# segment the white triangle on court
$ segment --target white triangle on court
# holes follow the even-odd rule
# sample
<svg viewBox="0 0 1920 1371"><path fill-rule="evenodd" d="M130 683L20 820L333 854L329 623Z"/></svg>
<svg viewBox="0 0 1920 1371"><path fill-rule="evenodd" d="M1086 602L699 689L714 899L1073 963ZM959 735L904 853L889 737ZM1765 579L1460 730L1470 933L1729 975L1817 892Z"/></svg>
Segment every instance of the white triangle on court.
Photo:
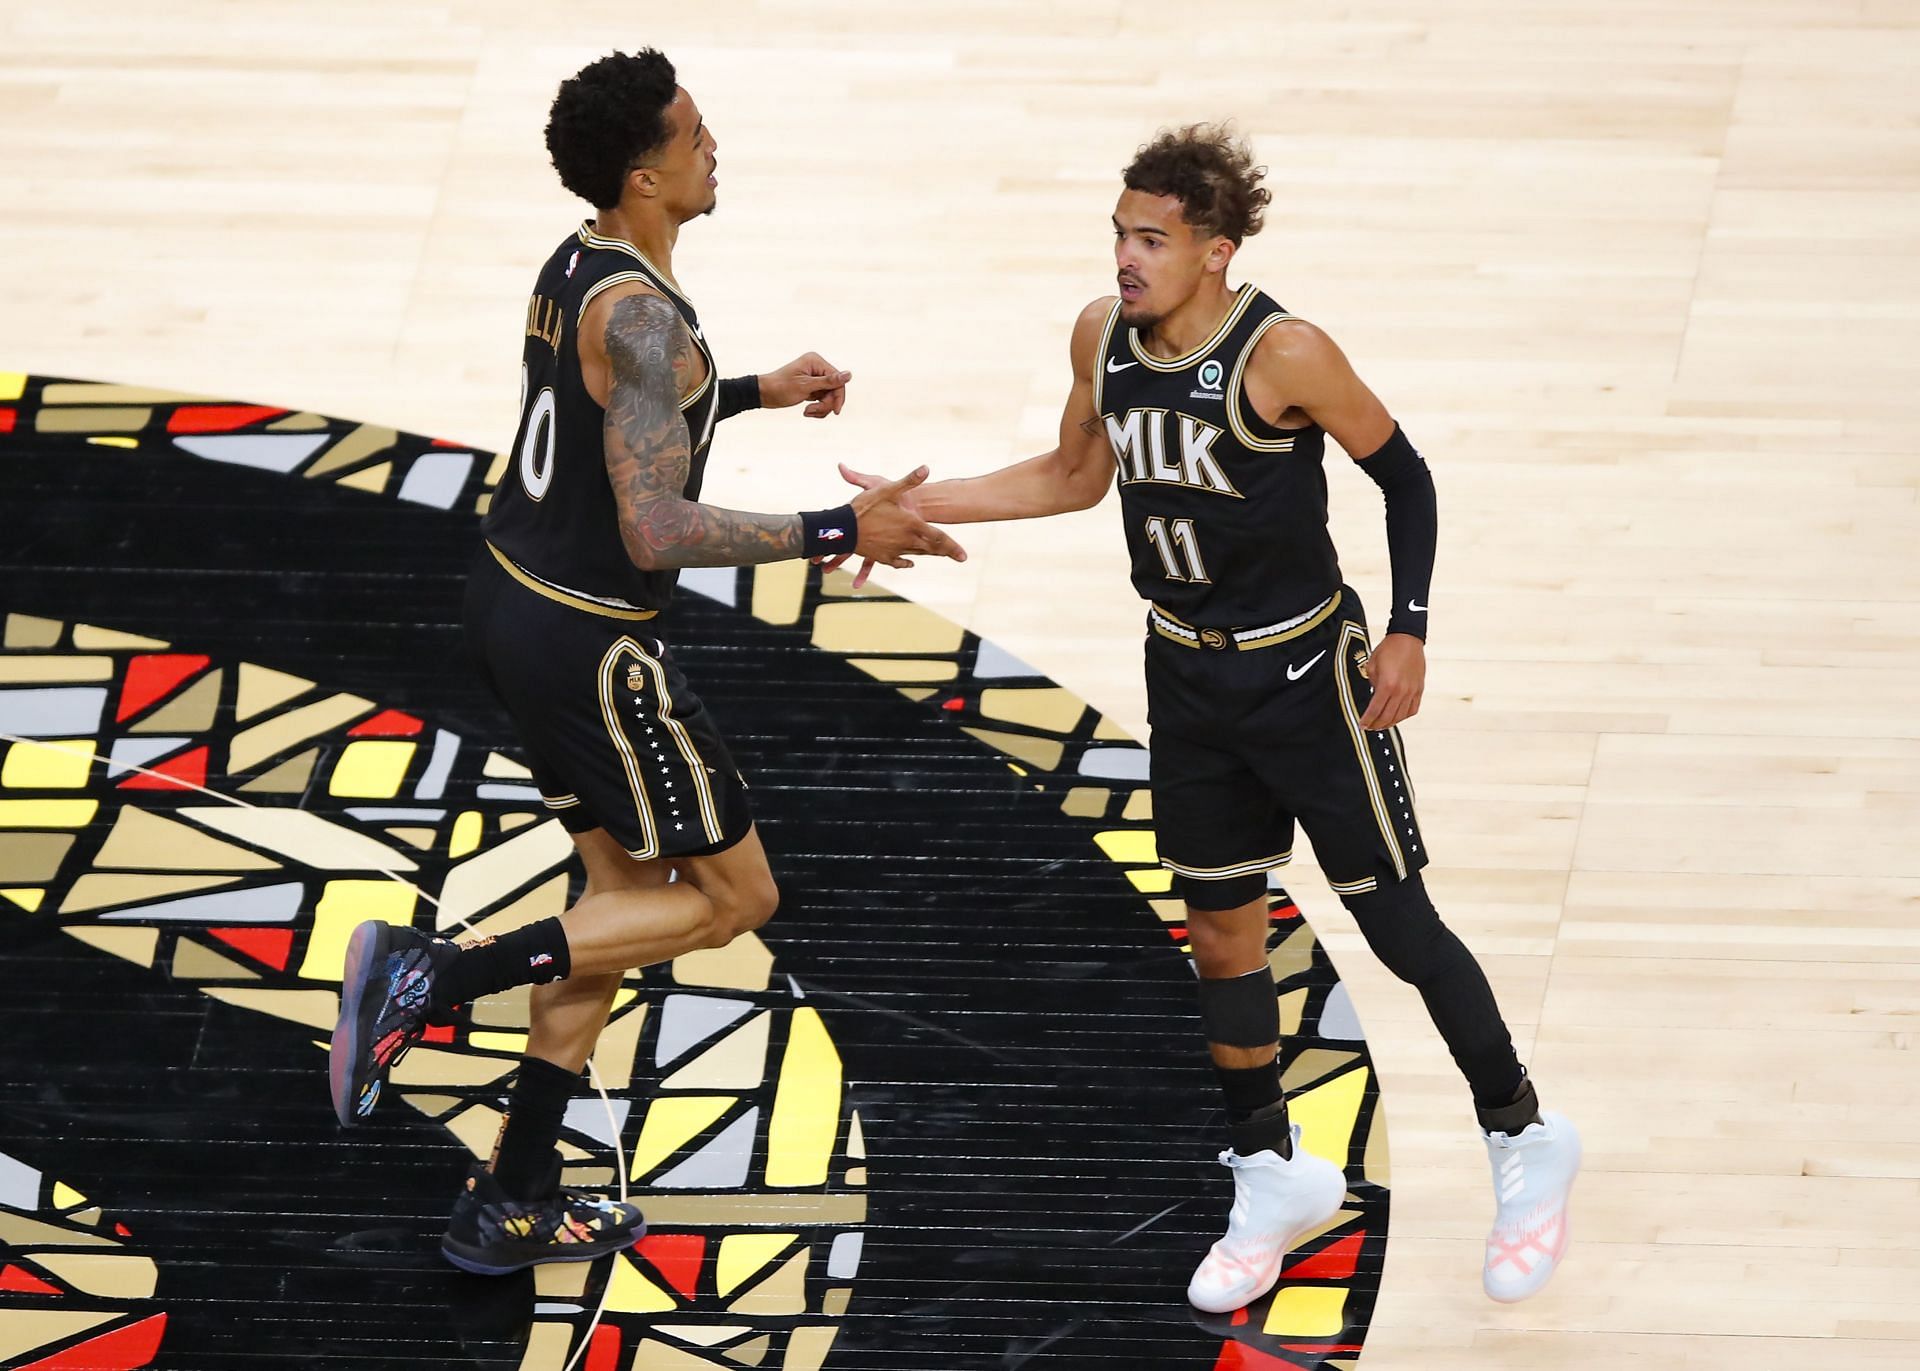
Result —
<svg viewBox="0 0 1920 1371"><path fill-rule="evenodd" d="M569 1101L563 1122L567 1128L588 1135L610 1148L616 1147L619 1135L624 1131L632 1105L631 1101L623 1099L605 1100L598 1096Z"/></svg>
<svg viewBox="0 0 1920 1371"><path fill-rule="evenodd" d="M291 472L330 441L330 434L255 434L176 438L176 446L193 455L207 459L286 474Z"/></svg>

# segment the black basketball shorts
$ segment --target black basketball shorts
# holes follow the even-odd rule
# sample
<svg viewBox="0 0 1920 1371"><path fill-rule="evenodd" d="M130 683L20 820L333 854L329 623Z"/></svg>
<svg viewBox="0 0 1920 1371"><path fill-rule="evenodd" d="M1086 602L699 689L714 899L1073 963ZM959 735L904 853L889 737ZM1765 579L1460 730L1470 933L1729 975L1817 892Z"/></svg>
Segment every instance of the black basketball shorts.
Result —
<svg viewBox="0 0 1920 1371"><path fill-rule="evenodd" d="M572 833L604 829L636 860L704 856L727 849L745 837L753 825L745 784L713 719L646 620L590 611L521 572L506 567L483 545L469 583L466 605L467 639L486 682L512 718L543 801Z"/></svg>
<svg viewBox="0 0 1920 1371"><path fill-rule="evenodd" d="M1398 730L1364 731L1358 723L1373 694L1364 672L1371 652L1363 611L1354 590L1343 586L1329 616L1297 636L1240 650L1229 633L1205 633L1192 643L1155 630L1150 619L1145 655L1151 741L1150 776L1158 853L1182 895L1203 896L1206 883L1274 870L1291 860L1296 822L1305 828L1319 863L1337 894L1359 894L1396 883L1428 863Z"/></svg>

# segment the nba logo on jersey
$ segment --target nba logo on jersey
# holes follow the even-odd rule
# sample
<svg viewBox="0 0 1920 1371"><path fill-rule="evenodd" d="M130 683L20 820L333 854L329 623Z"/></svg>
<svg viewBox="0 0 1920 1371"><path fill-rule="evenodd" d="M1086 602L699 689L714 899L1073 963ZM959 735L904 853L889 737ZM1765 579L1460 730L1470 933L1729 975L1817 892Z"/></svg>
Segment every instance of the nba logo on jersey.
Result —
<svg viewBox="0 0 1920 1371"><path fill-rule="evenodd" d="M580 252L576 249L572 253L569 259L565 272L566 277L571 278L580 261Z"/></svg>

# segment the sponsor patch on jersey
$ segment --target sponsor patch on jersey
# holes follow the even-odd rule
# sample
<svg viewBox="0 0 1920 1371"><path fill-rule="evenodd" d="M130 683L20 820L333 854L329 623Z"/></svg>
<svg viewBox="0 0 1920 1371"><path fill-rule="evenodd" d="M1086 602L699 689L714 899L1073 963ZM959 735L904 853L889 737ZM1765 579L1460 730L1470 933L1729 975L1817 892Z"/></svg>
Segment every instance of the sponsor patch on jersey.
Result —
<svg viewBox="0 0 1920 1371"><path fill-rule="evenodd" d="M1222 388L1224 376L1223 364L1217 359L1209 359L1199 368L1198 377L1199 386L1190 392L1190 398L1201 399L1219 399L1224 397Z"/></svg>

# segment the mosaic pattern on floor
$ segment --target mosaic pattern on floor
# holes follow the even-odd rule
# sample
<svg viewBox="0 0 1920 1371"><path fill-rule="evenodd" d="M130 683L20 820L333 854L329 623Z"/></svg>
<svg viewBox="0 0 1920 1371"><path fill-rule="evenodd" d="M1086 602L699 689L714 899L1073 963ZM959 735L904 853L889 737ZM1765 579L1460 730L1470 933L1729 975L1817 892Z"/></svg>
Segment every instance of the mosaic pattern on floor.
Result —
<svg viewBox="0 0 1920 1371"><path fill-rule="evenodd" d="M326 685L270 656L250 662L144 632L146 622L64 620L9 603L0 673L0 729L55 746L11 745L0 768L0 907L225 1004L297 1025L318 1048L332 1022L344 935L362 917L490 932L561 910L568 896L565 835L542 815L511 750L468 739L413 697L397 705ZM567 1118L570 1181L617 1184L616 1165L646 1201L653 1232L634 1252L590 1267L548 1267L529 1285L533 1306L518 1362L527 1371L730 1365L823 1366L849 1313L860 1323L853 1281L871 1244L865 1131L830 1027L854 1010L820 1010L755 937L633 976L595 1062L611 1102L584 1096ZM798 641L931 713L930 727L960 734L1075 829L1097 859L1118 868L1168 950L1186 943L1153 848L1144 751L1110 723L1015 659L908 601L794 564L688 574L683 582L743 643ZM1352 1365L1372 1306L1386 1236L1386 1138L1357 1015L1297 907L1276 890L1273 964L1288 1043L1285 1077L1310 1147L1347 1161L1351 1202L1327 1230L1304 1244L1276 1295L1231 1318L1190 1317L1219 1339L1181 1364L1240 1367ZM283 410L0 374L0 453L116 448L141 470L185 457L333 486L465 517L482 508L503 461L450 444ZM476 1154L491 1145L503 1084L525 1042L525 993L488 1000L406 1060L396 1084L403 1099ZM955 833L991 822L997 802L956 793L947 803ZM0 1342L26 1312L0 1283ZM863 1332L844 1361L885 1340ZM231 805L187 787L204 785L251 807ZM763 787L785 783L749 763Z"/></svg>

